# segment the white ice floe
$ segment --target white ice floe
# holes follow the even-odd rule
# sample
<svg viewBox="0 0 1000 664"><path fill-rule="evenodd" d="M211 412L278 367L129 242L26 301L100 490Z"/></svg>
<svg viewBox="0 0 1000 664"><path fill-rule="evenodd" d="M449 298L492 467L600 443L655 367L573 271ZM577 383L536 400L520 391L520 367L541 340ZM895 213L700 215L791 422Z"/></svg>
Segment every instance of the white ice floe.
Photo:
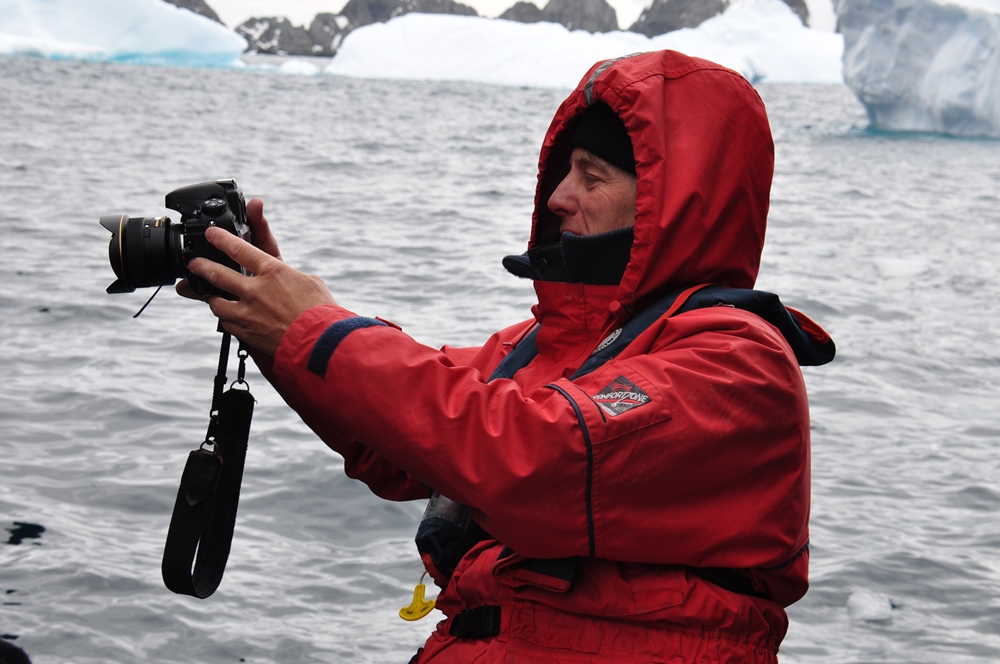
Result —
<svg viewBox="0 0 1000 664"><path fill-rule="evenodd" d="M866 108L872 125L878 129L893 131L927 131L962 136L980 136L1000 138L1000 0L963 0L956 2L925 0L892 0L876 3L869 0L838 0L837 9L845 39L844 78Z"/></svg>
<svg viewBox="0 0 1000 664"><path fill-rule="evenodd" d="M895 607L889 597L879 592L869 589L854 589L847 601L847 608L850 619L867 622L884 622L892 619Z"/></svg>
<svg viewBox="0 0 1000 664"><path fill-rule="evenodd" d="M160 0L0 0L0 55L31 55L52 58L146 62L208 66L223 66L235 63L247 45L244 39L221 24Z"/></svg>
<svg viewBox="0 0 1000 664"><path fill-rule="evenodd" d="M569 31L562 25L551 23L524 24L476 17L408 14L384 23L370 25L351 32L325 72L341 75L368 78L472 81L503 85L571 88L595 61L645 51L672 49L714 61L737 70L752 81L842 84L841 61L843 42L840 35L806 28L782 0L744 0L696 28L680 30L652 38L626 31L592 34L582 31Z"/></svg>

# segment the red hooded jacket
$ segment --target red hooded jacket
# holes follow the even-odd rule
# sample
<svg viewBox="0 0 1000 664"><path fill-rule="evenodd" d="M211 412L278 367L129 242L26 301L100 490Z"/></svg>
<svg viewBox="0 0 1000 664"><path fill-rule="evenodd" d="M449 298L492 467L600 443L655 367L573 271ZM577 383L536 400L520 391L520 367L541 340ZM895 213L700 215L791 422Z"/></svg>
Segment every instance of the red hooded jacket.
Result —
<svg viewBox="0 0 1000 664"><path fill-rule="evenodd" d="M736 73L711 63L665 50L596 64L559 108L543 143L530 247L558 240L558 219L545 204L568 168L567 128L588 105L601 100L620 115L633 142L637 176L636 219L630 261L618 286L536 281L535 318L497 333L481 348L435 350L417 343L397 328L332 305L309 309L286 333L271 366L262 367L282 395L331 448L344 456L346 472L392 501L427 498L433 490L470 507L475 521L491 535L463 557L437 601L446 618L429 639L418 662L773 662L788 624L784 609L807 591L809 491L809 417L804 383L793 352L777 328L752 313L734 307L711 307L660 318L614 359L580 379L568 380L607 335L666 292L707 284L749 289L755 282L764 239L774 150L764 106L753 88ZM499 634L486 638L460 638L449 634L456 615L481 606L499 606ZM524 334L538 325L538 355L512 378L486 379ZM568 559L578 561L572 582L553 582L521 565L527 559ZM597 401L622 386L648 397L615 414ZM744 591L711 581L713 569L745 580ZM796 313L803 328L821 343L830 341L818 326Z"/></svg>

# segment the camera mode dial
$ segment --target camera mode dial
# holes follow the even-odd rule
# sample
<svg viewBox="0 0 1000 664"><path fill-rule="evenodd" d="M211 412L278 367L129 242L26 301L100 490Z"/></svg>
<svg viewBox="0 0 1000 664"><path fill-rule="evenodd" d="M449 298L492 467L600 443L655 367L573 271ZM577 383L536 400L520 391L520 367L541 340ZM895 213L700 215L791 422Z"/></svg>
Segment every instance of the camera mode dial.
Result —
<svg viewBox="0 0 1000 664"><path fill-rule="evenodd" d="M217 216L226 211L227 207L225 200L218 198L210 198L202 203L202 211L209 216Z"/></svg>

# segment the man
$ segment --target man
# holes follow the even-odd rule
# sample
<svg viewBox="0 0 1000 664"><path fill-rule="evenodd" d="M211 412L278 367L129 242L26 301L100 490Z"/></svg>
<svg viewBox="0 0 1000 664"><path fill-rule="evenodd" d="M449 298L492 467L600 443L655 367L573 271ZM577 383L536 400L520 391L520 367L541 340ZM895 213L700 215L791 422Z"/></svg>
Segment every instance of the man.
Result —
<svg viewBox="0 0 1000 664"><path fill-rule="evenodd" d="M538 300L533 319L500 331L478 349L429 349L382 320L358 316L338 306L321 281L284 266L257 199L247 206L258 249L221 230L206 237L253 273L252 279L199 258L190 262L192 272L237 295L239 301L208 300L226 328L254 347L254 359L285 399L330 447L344 456L346 472L388 500L432 499L418 538L423 558L441 587L438 604L445 616L414 662L773 662L788 624L784 609L807 591L810 418L799 362L818 364L832 359L833 344L819 327L770 296L752 291L763 247L774 150L763 104L745 79L712 63L665 51L597 63L556 112L543 145L529 251L503 262L513 273L533 279Z"/></svg>

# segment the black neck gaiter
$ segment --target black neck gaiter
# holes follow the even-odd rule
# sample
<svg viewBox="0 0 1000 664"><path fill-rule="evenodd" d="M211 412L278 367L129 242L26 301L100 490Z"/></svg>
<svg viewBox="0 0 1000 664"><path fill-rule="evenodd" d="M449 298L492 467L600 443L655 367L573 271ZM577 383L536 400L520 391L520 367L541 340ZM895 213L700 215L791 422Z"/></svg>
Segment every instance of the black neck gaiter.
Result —
<svg viewBox="0 0 1000 664"><path fill-rule="evenodd" d="M508 256L503 259L503 266L515 276L542 281L576 283L595 285L614 285L619 283L628 264L634 235L632 227L590 236L581 236L570 233L562 233L561 242L535 247L519 256Z"/></svg>

